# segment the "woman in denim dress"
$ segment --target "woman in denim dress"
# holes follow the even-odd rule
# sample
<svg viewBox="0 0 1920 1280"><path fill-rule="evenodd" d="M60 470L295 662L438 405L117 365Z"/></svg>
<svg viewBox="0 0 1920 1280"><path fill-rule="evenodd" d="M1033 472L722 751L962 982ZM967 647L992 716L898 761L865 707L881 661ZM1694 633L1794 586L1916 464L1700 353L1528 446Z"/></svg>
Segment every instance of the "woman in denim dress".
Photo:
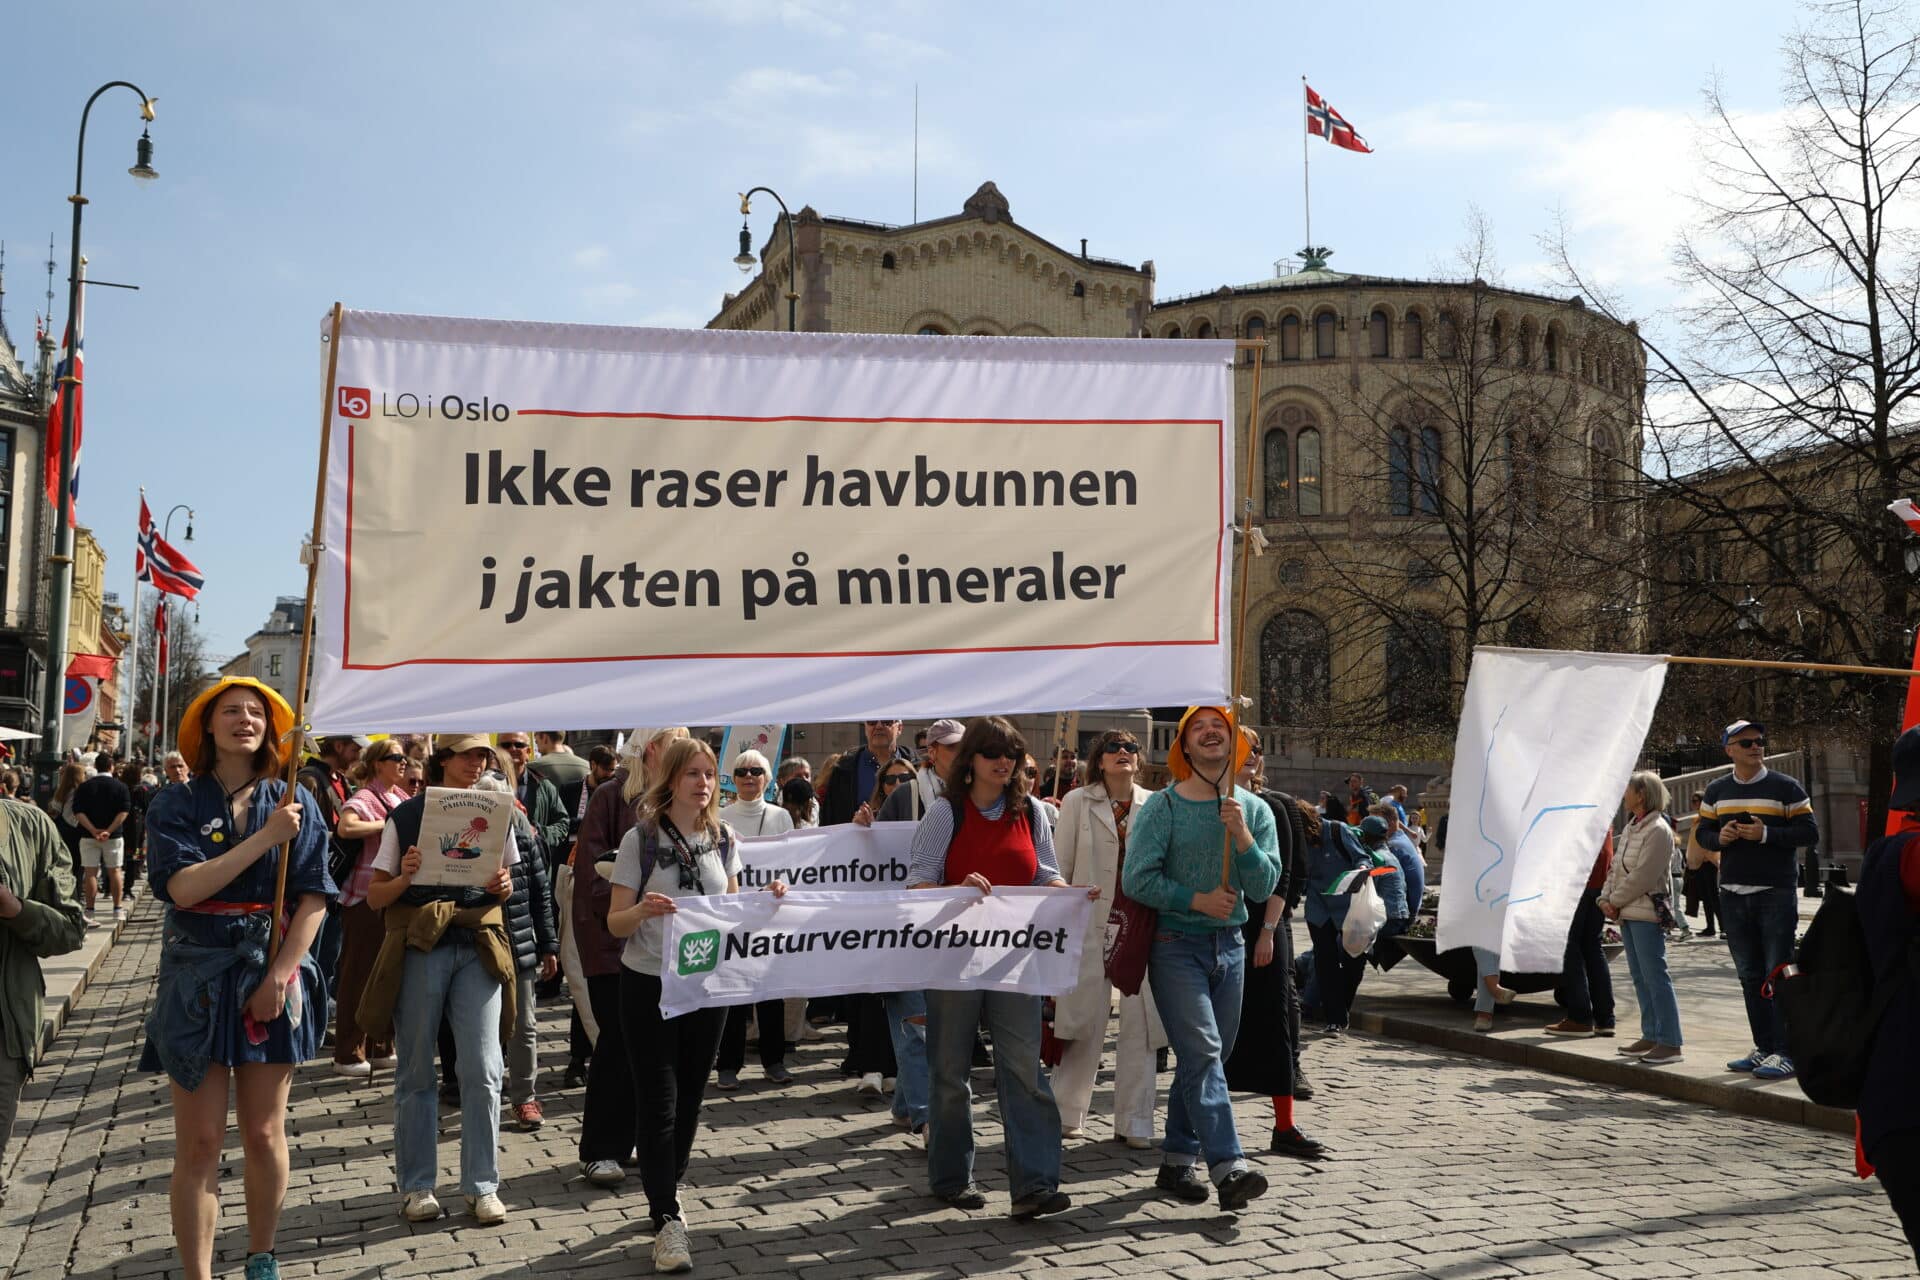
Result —
<svg viewBox="0 0 1920 1280"><path fill-rule="evenodd" d="M177 737L182 752L196 765L192 779L156 794L148 811L149 872L154 896L167 905L156 996L146 1021L147 1040L140 1067L170 1077L175 1138L170 1198L175 1239L187 1280L210 1280L218 1206L218 1175L232 1088L243 1142L248 1225L247 1280L278 1280L273 1241L288 1179L285 1109L294 1065L315 1056L327 1015L319 973L308 953L335 887L327 876L325 824L301 820L318 809L304 787L283 805L287 784L276 775L290 746L293 714L279 694L255 680L229 677L202 694L186 709ZM277 956L268 962L270 917L280 857L288 858L285 907L289 918Z"/></svg>

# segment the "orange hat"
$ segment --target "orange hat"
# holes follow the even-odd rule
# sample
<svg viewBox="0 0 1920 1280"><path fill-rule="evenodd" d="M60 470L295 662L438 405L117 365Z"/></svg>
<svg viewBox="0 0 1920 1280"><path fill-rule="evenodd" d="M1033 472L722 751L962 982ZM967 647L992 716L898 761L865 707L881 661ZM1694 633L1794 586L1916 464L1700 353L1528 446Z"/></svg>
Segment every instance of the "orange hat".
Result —
<svg viewBox="0 0 1920 1280"><path fill-rule="evenodd" d="M1211 711L1225 719L1234 748L1232 763L1223 782L1230 781L1249 757L1250 747L1245 737L1239 733L1236 719L1231 709L1225 706L1196 706L1188 708L1181 718L1173 743L1169 749L1167 762L1170 773L1177 782L1193 776L1194 768L1186 758L1183 746L1185 729L1192 718L1201 711Z"/></svg>
<svg viewBox="0 0 1920 1280"><path fill-rule="evenodd" d="M183 712L176 738L176 748L192 768L196 764L202 744L205 714L214 701L227 690L236 687L248 688L260 693L267 707L270 723L268 732L273 739L283 763L299 747L299 737L293 734L294 712L281 695L268 685L250 677L224 677L194 698Z"/></svg>

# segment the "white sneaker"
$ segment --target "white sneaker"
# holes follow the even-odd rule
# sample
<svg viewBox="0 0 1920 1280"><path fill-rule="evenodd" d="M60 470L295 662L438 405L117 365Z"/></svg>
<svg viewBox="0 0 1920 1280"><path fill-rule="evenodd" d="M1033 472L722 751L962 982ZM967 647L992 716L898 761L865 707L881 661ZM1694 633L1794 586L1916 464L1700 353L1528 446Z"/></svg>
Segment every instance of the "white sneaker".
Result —
<svg viewBox="0 0 1920 1280"><path fill-rule="evenodd" d="M508 1216L507 1208L496 1193L490 1192L477 1197L468 1195L467 1200L470 1211L477 1221L483 1225L498 1225L505 1222Z"/></svg>
<svg viewBox="0 0 1920 1280"><path fill-rule="evenodd" d="M403 1199L402 1216L410 1222L425 1222L437 1220L443 1213L442 1207L432 1190L408 1192Z"/></svg>
<svg viewBox="0 0 1920 1280"><path fill-rule="evenodd" d="M858 1092L865 1094L879 1094L883 1092L882 1076L875 1071L862 1075L857 1085Z"/></svg>
<svg viewBox="0 0 1920 1280"><path fill-rule="evenodd" d="M618 1162L611 1160L597 1160L583 1165L583 1173L588 1181L596 1186L609 1187L619 1185L625 1179L625 1171Z"/></svg>
<svg viewBox="0 0 1920 1280"><path fill-rule="evenodd" d="M882 1090L890 1094L896 1091L897 1080L896 1077L882 1077Z"/></svg>
<svg viewBox="0 0 1920 1280"><path fill-rule="evenodd" d="M654 1240L652 1257L655 1273L683 1273L693 1269L686 1227L678 1218L669 1218L662 1224Z"/></svg>
<svg viewBox="0 0 1920 1280"><path fill-rule="evenodd" d="M337 1075L348 1077L365 1077L371 1075L372 1065L366 1061L350 1062L333 1061L331 1068L332 1072Z"/></svg>

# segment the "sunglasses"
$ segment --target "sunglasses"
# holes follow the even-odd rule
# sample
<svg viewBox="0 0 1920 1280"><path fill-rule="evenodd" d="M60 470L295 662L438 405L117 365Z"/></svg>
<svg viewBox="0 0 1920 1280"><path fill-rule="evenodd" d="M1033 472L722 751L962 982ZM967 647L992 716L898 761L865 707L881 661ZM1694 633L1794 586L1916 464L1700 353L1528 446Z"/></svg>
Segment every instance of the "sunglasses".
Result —
<svg viewBox="0 0 1920 1280"><path fill-rule="evenodd" d="M1769 740L1765 738L1745 738L1733 741L1732 746L1744 748L1764 748Z"/></svg>
<svg viewBox="0 0 1920 1280"><path fill-rule="evenodd" d="M1133 741L1115 741L1103 745L1101 753L1116 752L1128 754L1139 754L1141 750L1140 743Z"/></svg>
<svg viewBox="0 0 1920 1280"><path fill-rule="evenodd" d="M509 750L529 750L530 744L524 741L514 741L502 740L498 744L502 749Z"/></svg>
<svg viewBox="0 0 1920 1280"><path fill-rule="evenodd" d="M977 758L990 761L997 761L1013 759L1019 754L1007 748L995 747L993 748L982 748L976 752Z"/></svg>
<svg viewBox="0 0 1920 1280"><path fill-rule="evenodd" d="M755 766L736 768L733 772L734 777L763 777L767 774L764 768Z"/></svg>
<svg viewBox="0 0 1920 1280"><path fill-rule="evenodd" d="M882 784L888 786L896 785L911 780L912 775L890 773L883 776L882 780Z"/></svg>
<svg viewBox="0 0 1920 1280"><path fill-rule="evenodd" d="M1029 767L1024 770L1025 777L1034 778L1038 776L1038 769L1034 767Z"/></svg>

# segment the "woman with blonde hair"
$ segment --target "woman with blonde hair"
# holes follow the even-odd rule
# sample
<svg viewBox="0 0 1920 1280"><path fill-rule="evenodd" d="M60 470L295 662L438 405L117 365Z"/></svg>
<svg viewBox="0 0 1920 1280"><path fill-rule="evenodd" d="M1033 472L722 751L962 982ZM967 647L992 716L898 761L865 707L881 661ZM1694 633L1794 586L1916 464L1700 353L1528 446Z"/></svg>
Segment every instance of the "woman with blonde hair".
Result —
<svg viewBox="0 0 1920 1280"><path fill-rule="evenodd" d="M583 1174L594 1185L612 1187L625 1180L623 1165L634 1157L639 1139L634 1088L619 1015L622 940L608 931L607 917L612 898L611 859L625 834L637 820L648 777L668 744L688 736L685 726L654 729L637 728L625 739L621 767L592 793L576 841L571 902L567 904L598 1034L588 1067L578 1154Z"/></svg>
<svg viewBox="0 0 1920 1280"><path fill-rule="evenodd" d="M726 1010L718 1007L700 1008L670 1019L661 1012L661 976L667 917L677 911L676 898L738 893L740 868L736 832L719 817L717 760L705 742L683 737L667 746L649 775L639 820L622 837L615 860L607 928L622 939L619 1012L639 1116L640 1168L654 1230L653 1263L656 1273L690 1270L691 1259L678 1188L692 1151L704 1089L718 1051ZM784 883L769 886L776 897L785 894Z"/></svg>
<svg viewBox="0 0 1920 1280"><path fill-rule="evenodd" d="M1669 794L1659 776L1647 770L1631 775L1623 801L1629 817L1599 900L1600 912L1620 925L1641 1016L1642 1038L1617 1050L1652 1067L1682 1062L1682 1034L1676 994L1667 965L1662 910L1669 889L1674 840L1664 816Z"/></svg>

